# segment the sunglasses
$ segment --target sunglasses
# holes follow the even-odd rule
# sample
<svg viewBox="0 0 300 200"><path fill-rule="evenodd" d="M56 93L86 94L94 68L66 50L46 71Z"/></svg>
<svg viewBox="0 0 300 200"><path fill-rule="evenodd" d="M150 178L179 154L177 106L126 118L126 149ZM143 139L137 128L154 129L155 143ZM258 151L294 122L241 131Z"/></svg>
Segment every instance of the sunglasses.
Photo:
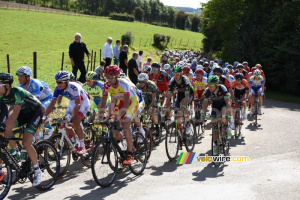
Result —
<svg viewBox="0 0 300 200"><path fill-rule="evenodd" d="M174 73L174 76L180 76L181 73Z"/></svg>
<svg viewBox="0 0 300 200"><path fill-rule="evenodd" d="M64 81L58 81L55 83L60 84L64 83Z"/></svg>
<svg viewBox="0 0 300 200"><path fill-rule="evenodd" d="M115 76L104 76L108 79L112 79L116 77Z"/></svg>
<svg viewBox="0 0 300 200"><path fill-rule="evenodd" d="M92 82L94 80L91 79L87 79L87 82Z"/></svg>
<svg viewBox="0 0 300 200"><path fill-rule="evenodd" d="M144 81L138 81L138 83L143 84L147 82Z"/></svg>
<svg viewBox="0 0 300 200"><path fill-rule="evenodd" d="M152 71L158 71L158 69L156 68L152 68Z"/></svg>
<svg viewBox="0 0 300 200"><path fill-rule="evenodd" d="M7 84L0 84L0 86L5 86Z"/></svg>
<svg viewBox="0 0 300 200"><path fill-rule="evenodd" d="M214 87L216 85L212 84L209 84L208 87Z"/></svg>

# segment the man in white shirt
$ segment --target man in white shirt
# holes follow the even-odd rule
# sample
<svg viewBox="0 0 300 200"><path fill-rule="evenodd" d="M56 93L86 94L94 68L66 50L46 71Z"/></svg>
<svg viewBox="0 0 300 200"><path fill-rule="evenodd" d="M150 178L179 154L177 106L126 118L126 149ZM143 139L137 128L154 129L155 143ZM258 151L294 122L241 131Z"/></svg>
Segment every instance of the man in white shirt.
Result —
<svg viewBox="0 0 300 200"><path fill-rule="evenodd" d="M113 57L114 61L114 65L118 65L119 61L119 56L120 52L119 48L120 44L120 40L116 40L116 43L113 48L114 59Z"/></svg>
<svg viewBox="0 0 300 200"><path fill-rule="evenodd" d="M106 63L105 68L110 65L111 65L111 61L113 56L113 50L111 45L112 43L112 39L110 36L107 40L107 43L104 44L102 52L103 60L105 60Z"/></svg>
<svg viewBox="0 0 300 200"><path fill-rule="evenodd" d="M139 54L137 59L136 60L138 68L138 71L141 72L142 70L142 59L143 51L139 51Z"/></svg>

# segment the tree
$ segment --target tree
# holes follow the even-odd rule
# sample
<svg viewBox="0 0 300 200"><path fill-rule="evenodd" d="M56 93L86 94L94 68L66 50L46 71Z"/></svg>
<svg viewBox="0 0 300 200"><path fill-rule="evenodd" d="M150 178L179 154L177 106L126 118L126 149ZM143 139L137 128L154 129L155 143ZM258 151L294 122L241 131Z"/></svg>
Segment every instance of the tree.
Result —
<svg viewBox="0 0 300 200"><path fill-rule="evenodd" d="M200 19L199 15L192 15L191 18L191 31L198 32L199 31Z"/></svg>
<svg viewBox="0 0 300 200"><path fill-rule="evenodd" d="M188 16L184 11L180 11L176 13L176 18L175 23L177 28L180 29L184 30L185 28L185 24Z"/></svg>
<svg viewBox="0 0 300 200"><path fill-rule="evenodd" d="M136 7L134 12L135 20L142 21L144 16L144 12L142 8L138 7Z"/></svg>

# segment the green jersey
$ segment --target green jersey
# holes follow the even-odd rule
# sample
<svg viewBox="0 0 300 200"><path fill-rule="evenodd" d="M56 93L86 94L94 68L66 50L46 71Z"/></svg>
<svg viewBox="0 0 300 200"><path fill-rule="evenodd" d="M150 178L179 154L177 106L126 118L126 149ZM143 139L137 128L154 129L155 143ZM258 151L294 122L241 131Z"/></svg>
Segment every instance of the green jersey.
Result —
<svg viewBox="0 0 300 200"><path fill-rule="evenodd" d="M96 81L93 87L89 87L86 82L83 86L83 89L90 95L93 97L93 100L97 106L100 103L100 99L103 95L103 88L104 84L102 82L98 81ZM107 103L110 103L111 99L110 100L110 95L108 95Z"/></svg>
<svg viewBox="0 0 300 200"><path fill-rule="evenodd" d="M17 105L21 105L21 112L25 113L29 113L34 110L35 110L36 107L41 106L41 102L34 96L29 92L20 87L12 87L9 95L7 96L0 96L0 108L4 103L4 105L8 105L12 106Z"/></svg>
<svg viewBox="0 0 300 200"><path fill-rule="evenodd" d="M137 83L137 88L143 92L144 100L147 106L148 105L151 103L152 99L152 94L155 93L156 93L157 102L159 97L159 92L158 88L155 84L154 82L149 80L147 83L147 87L142 88L140 85L140 83Z"/></svg>

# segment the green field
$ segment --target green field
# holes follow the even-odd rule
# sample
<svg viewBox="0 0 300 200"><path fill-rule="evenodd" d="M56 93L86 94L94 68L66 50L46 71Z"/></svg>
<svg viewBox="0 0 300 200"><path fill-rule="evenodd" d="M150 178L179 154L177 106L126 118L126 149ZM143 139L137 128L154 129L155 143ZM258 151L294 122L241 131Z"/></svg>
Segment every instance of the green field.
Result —
<svg viewBox="0 0 300 200"><path fill-rule="evenodd" d="M130 50L130 58L133 51L144 50L143 63L147 57L151 56L155 61L159 61L156 53L156 49L150 45L150 41L153 37L153 33L160 33L174 37L173 46L169 46L170 49L176 48L187 49L195 49L199 50L202 46L203 35L198 33L156 26L138 22L125 22L110 20L106 18L87 16L76 16L56 13L31 11L24 10L0 9L0 16L1 26L0 33L1 37L0 42L0 71L7 71L6 54L10 54L11 73L15 73L16 69L23 65L33 66L33 52L36 51L38 56L37 60L38 66L37 74L38 78L45 81L53 88L55 84L53 78L56 72L60 70L62 53L65 52L65 62L64 66L70 66L70 61L67 53L69 45L74 39L74 34L79 31L82 35L82 39L87 45L89 51L97 51L97 58L96 65L99 64L99 51L103 46L106 41L107 37L112 36L114 45L116 39L120 38L122 34L131 30L135 38L132 46Z"/></svg>

